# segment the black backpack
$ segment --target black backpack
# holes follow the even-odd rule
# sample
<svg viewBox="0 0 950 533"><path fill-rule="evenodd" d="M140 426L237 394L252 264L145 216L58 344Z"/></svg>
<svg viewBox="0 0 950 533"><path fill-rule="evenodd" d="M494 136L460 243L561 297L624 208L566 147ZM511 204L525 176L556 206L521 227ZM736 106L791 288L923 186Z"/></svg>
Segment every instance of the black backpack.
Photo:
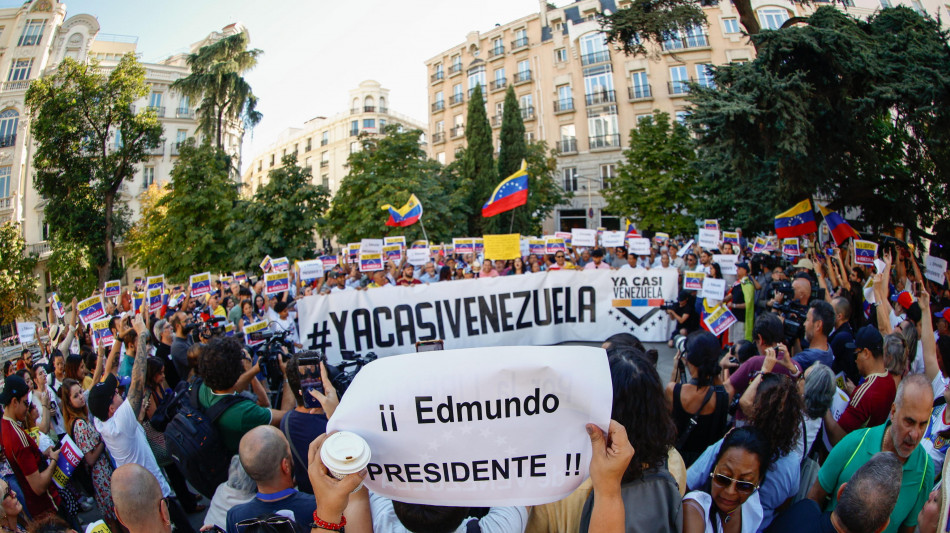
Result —
<svg viewBox="0 0 950 533"><path fill-rule="evenodd" d="M199 405L198 394L202 382L199 378L189 387L188 394L183 397L178 411L166 427L165 432L167 450L189 483L204 496L211 499L218 485L227 480L231 457L218 432L215 422L227 409L246 398L238 395L226 396L206 410Z"/></svg>

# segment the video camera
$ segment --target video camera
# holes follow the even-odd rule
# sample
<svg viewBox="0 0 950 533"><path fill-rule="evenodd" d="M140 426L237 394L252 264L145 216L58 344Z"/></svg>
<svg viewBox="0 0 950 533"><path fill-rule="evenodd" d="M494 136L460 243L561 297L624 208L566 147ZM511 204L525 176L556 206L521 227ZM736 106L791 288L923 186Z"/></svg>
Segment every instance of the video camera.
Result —
<svg viewBox="0 0 950 533"><path fill-rule="evenodd" d="M184 331L186 335L191 335L194 342L201 342L201 339L209 339L213 337L219 337L224 336L228 322L226 317L217 316L212 314L212 310L201 306L196 305L192 312L192 316L190 321L184 325ZM210 316L207 320L202 318L202 312Z"/></svg>
<svg viewBox="0 0 950 533"><path fill-rule="evenodd" d="M276 332L269 330L249 333L251 341L265 341L264 343L249 348L250 354L259 356L261 373L268 381L270 391L281 391L283 376L280 365L280 358L283 354L282 346L288 345L289 351L294 347L285 341L290 331L282 331Z"/></svg>
<svg viewBox="0 0 950 533"><path fill-rule="evenodd" d="M665 301L662 305L658 306L660 311L675 311L679 306L679 302L674 300L672 301Z"/></svg>
<svg viewBox="0 0 950 533"><path fill-rule="evenodd" d="M808 308L796 302L787 300L780 304L773 304L772 309L778 312L783 317L783 333L786 345L793 345L796 339L800 339L804 337L804 323L806 319Z"/></svg>
<svg viewBox="0 0 950 533"><path fill-rule="evenodd" d="M339 373L335 376L331 376L331 381L338 394L341 398L357 373L367 364L379 358L374 352L369 352L364 356L352 351L342 350L341 355L343 361L335 366ZM351 370L346 370L351 367L356 367Z"/></svg>

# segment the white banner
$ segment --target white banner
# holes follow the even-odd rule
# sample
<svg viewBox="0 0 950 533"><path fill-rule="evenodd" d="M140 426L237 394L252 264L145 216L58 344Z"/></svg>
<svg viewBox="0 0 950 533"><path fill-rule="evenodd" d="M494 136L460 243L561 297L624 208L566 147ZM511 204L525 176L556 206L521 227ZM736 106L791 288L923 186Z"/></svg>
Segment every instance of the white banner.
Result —
<svg viewBox="0 0 950 533"><path fill-rule="evenodd" d="M947 270L947 262L946 260L928 255L925 258L925 277L939 284L943 284L946 280L945 273Z"/></svg>
<svg viewBox="0 0 950 533"><path fill-rule="evenodd" d="M605 247L624 247L625 232L621 231L606 231L601 235L602 245Z"/></svg>
<svg viewBox="0 0 950 533"><path fill-rule="evenodd" d="M721 270L721 274L726 275L737 275L737 269L736 265L738 261L738 255L720 254L713 254L713 262L719 264Z"/></svg>
<svg viewBox="0 0 950 533"><path fill-rule="evenodd" d="M597 230L595 229L574 228L571 230L572 238L572 247L592 247L596 246Z"/></svg>
<svg viewBox="0 0 950 533"><path fill-rule="evenodd" d="M324 350L333 363L339 362L341 349L384 356L413 352L416 341L442 339L447 349L510 345L549 345L569 341L602 341L616 333L632 333L645 342L666 342L671 320L659 308L665 301L676 300L678 292L678 273L675 268L579 271L562 271L434 283L411 286L391 286L363 291L343 291L300 298L297 303L299 332L305 349Z"/></svg>
<svg viewBox="0 0 950 533"><path fill-rule="evenodd" d="M36 324L32 322L15 322L20 344L27 344L36 342Z"/></svg>
<svg viewBox="0 0 950 533"><path fill-rule="evenodd" d="M611 380L605 351L601 348L500 346L489 349L448 350L405 355L377 360L364 367L356 376L327 427L328 431L343 430L355 433L367 441L372 455L364 482L371 490L394 500L421 504L482 507L544 504L562 499L576 489L587 477L592 448L585 427L588 422L607 428L612 400Z"/></svg>

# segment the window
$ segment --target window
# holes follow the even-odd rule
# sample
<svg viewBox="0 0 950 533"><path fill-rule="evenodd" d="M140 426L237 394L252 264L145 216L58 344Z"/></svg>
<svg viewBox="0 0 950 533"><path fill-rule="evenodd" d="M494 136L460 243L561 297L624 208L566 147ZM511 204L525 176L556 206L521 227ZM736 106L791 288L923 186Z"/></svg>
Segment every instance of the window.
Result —
<svg viewBox="0 0 950 533"><path fill-rule="evenodd" d="M616 164L603 164L600 166L601 188L603 189L607 189L611 188L612 184L612 180L616 175Z"/></svg>
<svg viewBox="0 0 950 533"><path fill-rule="evenodd" d="M358 134L359 126L359 121L357 120L353 120L351 121L350 134L354 135Z"/></svg>
<svg viewBox="0 0 950 533"><path fill-rule="evenodd" d="M555 59L556 63L566 62L568 57L566 48L559 48L554 51Z"/></svg>
<svg viewBox="0 0 950 533"><path fill-rule="evenodd" d="M258 163L257 171L260 172L262 171L262 161L259 160Z"/></svg>
<svg viewBox="0 0 950 533"><path fill-rule="evenodd" d="M176 133L176 144L180 146L186 139L187 137L187 130L185 129L178 129Z"/></svg>
<svg viewBox="0 0 950 533"><path fill-rule="evenodd" d="M529 60L522 60L517 63L517 71L520 77L521 76L527 73L527 76L530 76L530 64Z"/></svg>
<svg viewBox="0 0 950 533"><path fill-rule="evenodd" d="M329 151L325 151L321 153L320 168L325 168L329 166Z"/></svg>
<svg viewBox="0 0 950 533"><path fill-rule="evenodd" d="M733 17L723 18L723 23L726 34L740 33L740 29L739 24L737 18Z"/></svg>
<svg viewBox="0 0 950 533"><path fill-rule="evenodd" d="M329 138L329 133L328 131L324 131L321 135L321 146L325 146L328 144Z"/></svg>
<svg viewBox="0 0 950 533"><path fill-rule="evenodd" d="M437 110L438 109L440 109L444 107L444 95L443 91L439 90L441 91L436 92L434 98Z"/></svg>
<svg viewBox="0 0 950 533"><path fill-rule="evenodd" d="M493 89L497 89L504 88L506 85L505 68L499 68L494 71L494 80Z"/></svg>
<svg viewBox="0 0 950 533"><path fill-rule="evenodd" d="M560 231L570 232L572 228L587 228L587 212L583 209L562 209L558 211L560 221L559 226Z"/></svg>
<svg viewBox="0 0 950 533"><path fill-rule="evenodd" d="M881 7L884 8L891 8L892 6L889 0L880 0ZM950 9L947 10L950 11Z"/></svg>
<svg viewBox="0 0 950 533"><path fill-rule="evenodd" d="M2 166L0 169L0 198L5 198L10 196L10 187L12 176L12 166Z"/></svg>
<svg viewBox="0 0 950 533"><path fill-rule="evenodd" d="M31 46L38 45L42 38L45 25L45 20L28 20L18 41L18 46Z"/></svg>
<svg viewBox="0 0 950 533"><path fill-rule="evenodd" d="M584 82L588 105L611 102L615 101L612 71L610 63L605 65L584 69Z"/></svg>
<svg viewBox="0 0 950 533"><path fill-rule="evenodd" d="M312 137L308 137L307 140L305 147L305 152L308 152L312 150Z"/></svg>
<svg viewBox="0 0 950 533"><path fill-rule="evenodd" d="M44 220L42 224L42 228L41 229L43 241L45 241L49 240L50 232L50 227L48 222Z"/></svg>
<svg viewBox="0 0 950 533"><path fill-rule="evenodd" d="M686 111L677 111L675 114L676 121L680 124L684 126L686 126L686 119L687 117L690 113Z"/></svg>
<svg viewBox="0 0 950 533"><path fill-rule="evenodd" d="M681 65L681 66L670 67L670 95L676 95L685 94L688 90L687 84L688 80L688 74L686 66Z"/></svg>
<svg viewBox="0 0 950 533"><path fill-rule="evenodd" d="M18 127L18 112L13 109L8 109L0 113L0 147L11 146L15 143L17 127Z"/></svg>
<svg viewBox="0 0 950 533"><path fill-rule="evenodd" d="M524 137L526 143L531 143L535 141L535 132L531 131L527 131L529 132L525 132Z"/></svg>
<svg viewBox="0 0 950 533"><path fill-rule="evenodd" d="M651 91L648 80L648 76L645 70L631 72L631 93L630 95L631 99L649 98L651 95Z"/></svg>
<svg viewBox="0 0 950 533"><path fill-rule="evenodd" d="M386 119L379 119L379 131L382 133L387 123Z"/></svg>
<svg viewBox="0 0 950 533"><path fill-rule="evenodd" d="M309 169L312 170L311 159L312 158L308 157L305 160L305 162L304 167Z"/></svg>
<svg viewBox="0 0 950 533"><path fill-rule="evenodd" d="M696 71L697 75L696 79L698 84L704 87L711 88L715 87L711 70L709 64L696 64Z"/></svg>
<svg viewBox="0 0 950 533"><path fill-rule="evenodd" d="M484 94L484 90L486 83L486 71L484 65L480 65L473 68L468 71L468 81L467 79L468 93L470 98L473 90L477 86L481 86Z"/></svg>
<svg viewBox="0 0 950 533"><path fill-rule="evenodd" d="M519 106L521 110L525 110L533 107L533 94L527 94L519 97Z"/></svg>
<svg viewBox="0 0 950 533"><path fill-rule="evenodd" d="M436 154L436 159L439 163L444 165L445 163L445 154L444 152L440 152Z"/></svg>
<svg viewBox="0 0 950 533"><path fill-rule="evenodd" d="M190 99L187 95L182 95L179 101L178 114L181 115L187 115L190 110Z"/></svg>
<svg viewBox="0 0 950 533"><path fill-rule="evenodd" d="M500 101L495 103L495 116L500 122L502 115L503 117L504 105L504 101Z"/></svg>
<svg viewBox="0 0 950 533"><path fill-rule="evenodd" d="M461 59L460 55L455 55L451 58L452 60L451 70L454 71L460 71L461 69Z"/></svg>
<svg viewBox="0 0 950 533"><path fill-rule="evenodd" d="M441 120L436 122L435 131L437 133L444 132L444 122L445 121Z"/></svg>
<svg viewBox="0 0 950 533"><path fill-rule="evenodd" d="M514 48L518 48L523 47L528 45L527 29L520 29L515 31L515 39L511 46Z"/></svg>
<svg viewBox="0 0 950 533"><path fill-rule="evenodd" d="M154 184L155 172L155 167L143 167L143 190Z"/></svg>
<svg viewBox="0 0 950 533"><path fill-rule="evenodd" d="M760 9L758 13L762 29L776 30L780 28L785 21L788 20L788 13L785 9L772 8L770 9Z"/></svg>
<svg viewBox="0 0 950 533"><path fill-rule="evenodd" d="M8 81L15 81L28 80L30 77L33 60L32 58L28 59L16 59L11 66L8 76Z"/></svg>
<svg viewBox="0 0 950 533"><path fill-rule="evenodd" d="M582 65L586 65L608 61L610 56L606 43L604 35L600 32L594 32L581 37L579 42L580 46Z"/></svg>
<svg viewBox="0 0 950 533"><path fill-rule="evenodd" d="M492 47L490 51L490 56L495 56L504 53L504 46L502 37L497 37L492 40Z"/></svg>
<svg viewBox="0 0 950 533"><path fill-rule="evenodd" d="M577 191L578 185L577 171L576 167L569 167L563 169L563 186L564 190L570 192Z"/></svg>
<svg viewBox="0 0 950 533"><path fill-rule="evenodd" d="M321 177L321 182L323 187L329 189L330 185L330 181L329 176L328 174L323 174Z"/></svg>
<svg viewBox="0 0 950 533"><path fill-rule="evenodd" d="M270 154L270 162L269 166L272 167L275 165L275 154Z"/></svg>
<svg viewBox="0 0 950 533"><path fill-rule="evenodd" d="M363 122L363 128L366 129L375 129L376 126L375 119L364 119Z"/></svg>
<svg viewBox="0 0 950 533"><path fill-rule="evenodd" d="M601 116L589 117L588 122L590 148L614 148L619 147L619 137L618 116L615 114L606 114Z"/></svg>
<svg viewBox="0 0 950 533"><path fill-rule="evenodd" d="M351 154L359 151L359 142L351 142L349 148L349 153Z"/></svg>
<svg viewBox="0 0 950 533"><path fill-rule="evenodd" d="M651 114L641 114L636 116L636 121L638 125L644 121L648 120L652 121L653 115Z"/></svg>
<svg viewBox="0 0 950 533"><path fill-rule="evenodd" d="M440 62L435 65L435 71L436 79L442 79L443 77L443 64Z"/></svg>
<svg viewBox="0 0 950 533"><path fill-rule="evenodd" d="M566 84L557 86L557 100L555 103L555 111L569 111L573 109L572 89L571 85Z"/></svg>
<svg viewBox="0 0 950 533"><path fill-rule="evenodd" d="M161 92L151 92L149 100L149 106L155 108L162 107L163 93Z"/></svg>
<svg viewBox="0 0 950 533"><path fill-rule="evenodd" d="M452 104L456 104L461 103L464 99L462 85L460 84L455 84L453 87L453 96L451 102Z"/></svg>
<svg viewBox="0 0 950 533"><path fill-rule="evenodd" d="M911 0L912 7L917 13L921 15L925 15L926 13L922 5L919 1L920 0Z"/></svg>
<svg viewBox="0 0 950 533"><path fill-rule="evenodd" d="M299 147L298 143L295 143L293 152L295 155L299 154Z"/></svg>

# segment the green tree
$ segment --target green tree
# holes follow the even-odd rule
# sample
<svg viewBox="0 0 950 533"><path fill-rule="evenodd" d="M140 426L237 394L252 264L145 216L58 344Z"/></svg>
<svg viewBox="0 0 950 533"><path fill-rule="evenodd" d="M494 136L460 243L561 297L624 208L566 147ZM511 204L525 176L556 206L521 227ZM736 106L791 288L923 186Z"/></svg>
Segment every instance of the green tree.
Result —
<svg viewBox="0 0 950 533"><path fill-rule="evenodd" d="M99 283L94 264L94 257L89 247L69 242L59 242L55 236L50 239L51 249L51 254L48 260L48 265L50 276L54 283L59 296L64 303L74 298L81 300L90 296L95 289L103 285ZM114 279L121 276L116 275L109 278Z"/></svg>
<svg viewBox="0 0 950 533"><path fill-rule="evenodd" d="M312 258L315 253L316 228L324 222L323 216L329 207L329 192L326 187L313 184L311 169L298 166L296 152L282 157L282 165L268 173L268 182L258 190L252 200L240 202L238 210L242 215L233 222L229 232L232 236L231 249L238 262L237 266L247 269L259 264L260 260L268 254L274 257L288 257L291 261Z"/></svg>
<svg viewBox="0 0 950 533"><path fill-rule="evenodd" d="M520 107L512 85L506 91L503 107L503 117L499 136L500 142L500 150L497 165L499 178L503 179L515 172L520 168L522 160L526 157L527 151L525 137L525 129Z"/></svg>
<svg viewBox="0 0 950 533"><path fill-rule="evenodd" d="M771 228L773 216L810 195L829 199L831 209L858 208L862 216L855 229L874 231L897 225L908 227L916 237L934 237L928 229L950 214L950 55L946 33L940 30L939 23L903 7L882 10L865 21L857 20L832 7L821 7L807 20L808 24L752 36L758 44L758 57L748 64L723 66L715 69L716 88L693 87L691 98L696 105L690 118L699 136L702 215L713 216L755 231Z"/></svg>
<svg viewBox="0 0 950 533"><path fill-rule="evenodd" d="M186 62L192 71L189 75L172 83L172 88L182 94L201 101L197 108L198 131L214 140L215 147L224 149L224 132L230 123L240 120L247 126L253 126L260 122L262 115L256 108L258 100L242 75L257 65L257 59L263 52L259 49L247 49L249 39L246 33L242 32L223 38L188 55Z"/></svg>
<svg viewBox="0 0 950 533"><path fill-rule="evenodd" d="M55 258L85 258L101 286L113 273L116 240L121 238L128 225L128 211L117 201L120 186L134 175L137 165L148 158L148 151L161 142L162 128L153 111L135 112L131 104L148 94L143 68L129 52L106 77L100 72L96 64L79 63L67 57L53 73L32 82L26 94L26 102L31 114L31 132L37 145L33 161L35 171L34 186L47 202L44 216L50 228L50 236ZM57 254L57 247L70 247L69 253ZM78 263L70 268L60 265L63 269L73 271L80 267Z"/></svg>
<svg viewBox="0 0 950 533"><path fill-rule="evenodd" d="M142 216L130 232L129 249L135 263L150 273L166 275L169 280L184 282L190 275L206 271L227 271L233 266L235 252L229 241L228 228L235 216L234 207L238 200L238 193L234 183L230 180L231 158L224 152L206 141L197 147L193 138L181 145L179 158L171 172L171 180L164 190L157 190L147 193L143 203Z"/></svg>
<svg viewBox="0 0 950 533"><path fill-rule="evenodd" d="M497 185L498 179L493 154L492 131L486 113L482 90L479 84L472 91L468 105L465 131L466 147L460 156L461 164L459 168L460 188L466 196L467 229L469 236L477 237L487 233L487 220L481 216L481 209Z"/></svg>
<svg viewBox="0 0 950 533"><path fill-rule="evenodd" d="M654 120L649 118L640 122L630 133L630 147L624 151L624 160L618 169L618 175L611 182L610 188L604 189L603 193L610 211L627 215L638 222L638 227L644 230L668 231L674 234L691 234L695 228L693 213L695 209L694 191L698 180L698 172L694 165L696 156L689 130L678 122L671 122L669 113L657 111Z"/></svg>
<svg viewBox="0 0 950 533"><path fill-rule="evenodd" d="M19 318L27 317L32 313L30 303L39 300L35 292L38 284L37 279L33 272L37 261L35 256L25 255L25 242L20 233L19 226L9 222L0 225L0 318L0 323L10 323Z"/></svg>
<svg viewBox="0 0 950 533"><path fill-rule="evenodd" d="M389 203L397 208L405 204L411 194L415 194L423 206L422 219L431 242L448 242L454 236L461 236L467 229L467 221L460 213L467 199L456 184L455 176L442 168L438 162L428 159L419 144L420 130L399 131L395 126L390 125L385 128L385 135L378 138L363 138L363 150L351 154L348 161L349 171L332 200L327 219L327 229L342 243L357 242L361 239L403 235L410 241L424 238L422 229L419 223L406 227L395 227L384 225L390 215L380 207Z"/></svg>

